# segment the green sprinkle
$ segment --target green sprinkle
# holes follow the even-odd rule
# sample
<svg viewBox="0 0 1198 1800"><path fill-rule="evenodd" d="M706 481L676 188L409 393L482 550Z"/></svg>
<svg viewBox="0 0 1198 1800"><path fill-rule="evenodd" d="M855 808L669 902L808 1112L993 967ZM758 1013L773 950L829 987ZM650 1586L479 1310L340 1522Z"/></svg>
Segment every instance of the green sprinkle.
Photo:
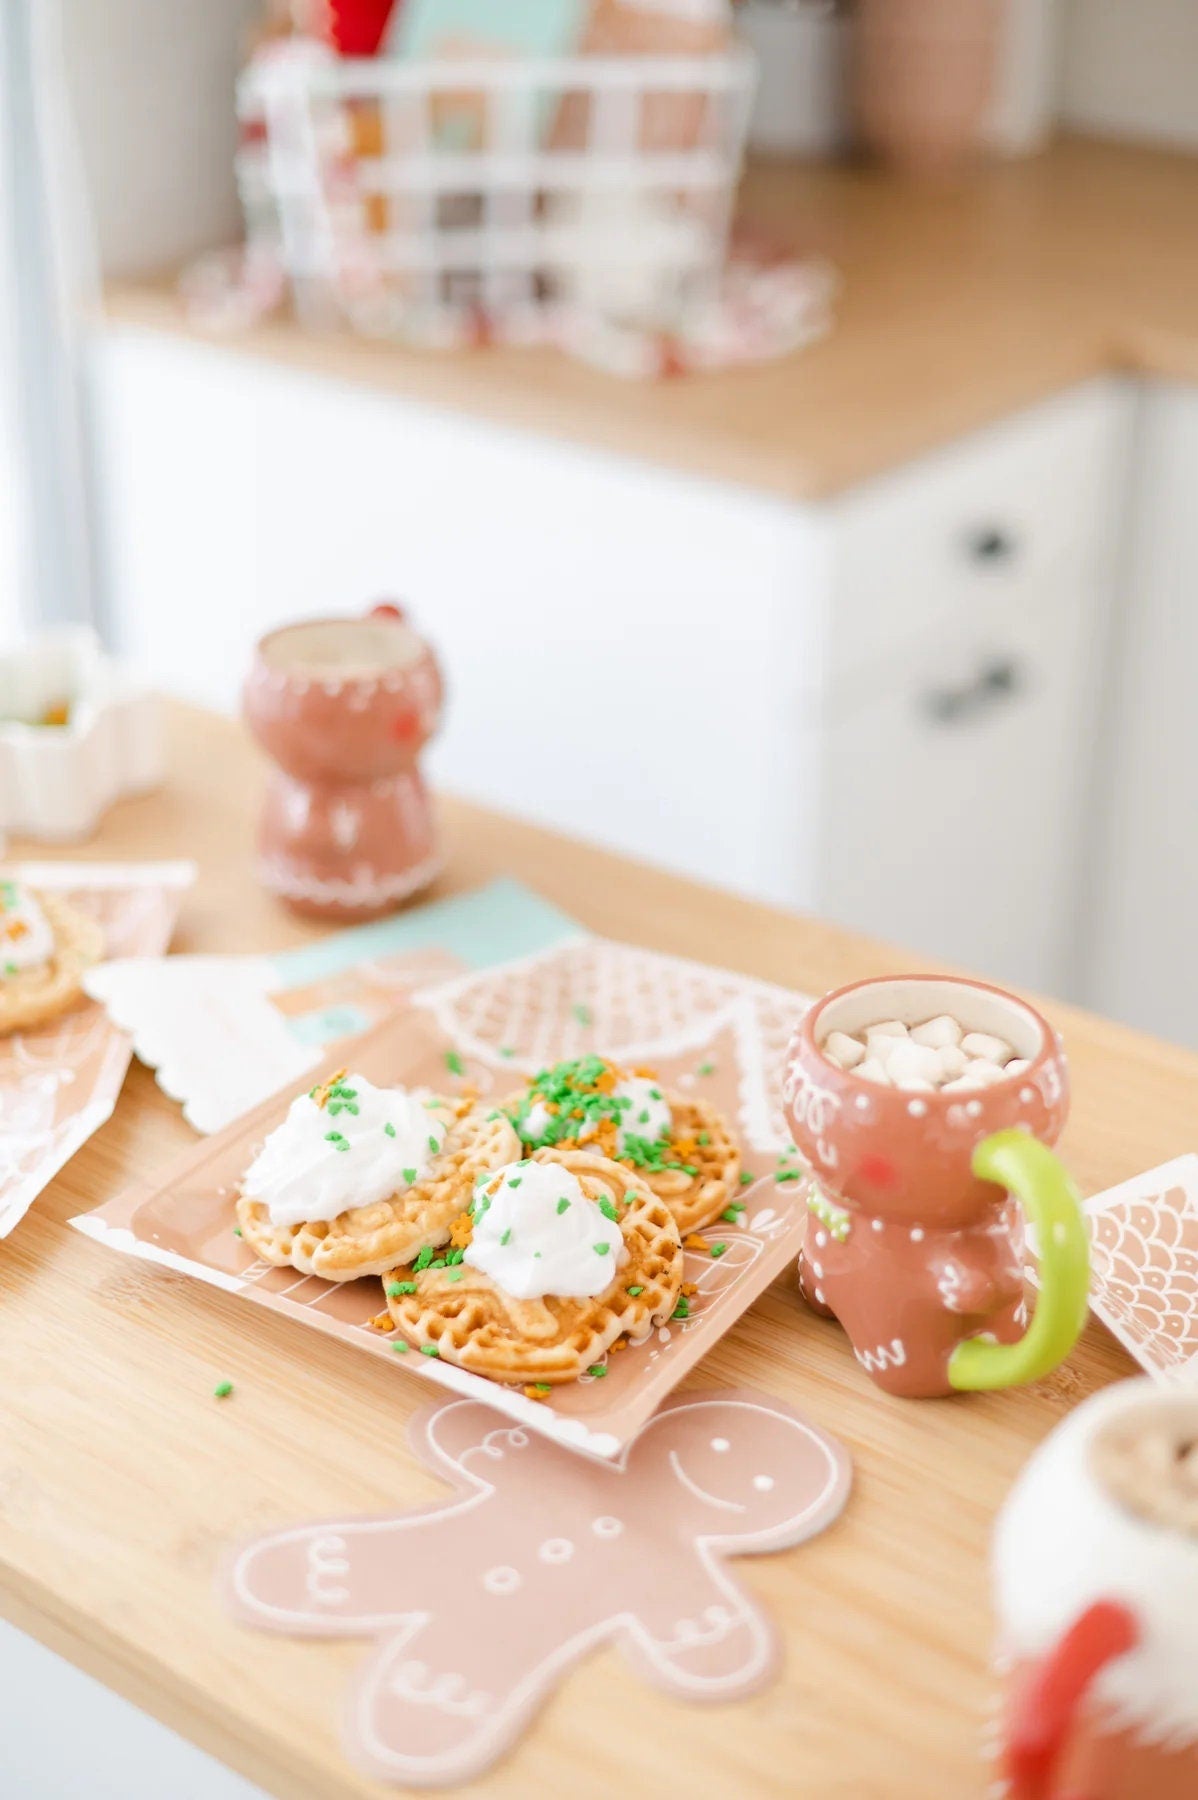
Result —
<svg viewBox="0 0 1198 1800"><path fill-rule="evenodd" d="M402 1339L393 1340L391 1347L393 1352L402 1354L407 1352L409 1347L406 1341Z"/></svg>
<svg viewBox="0 0 1198 1800"><path fill-rule="evenodd" d="M438 1346L433 1344L419 1346L421 1354L432 1357L439 1357L440 1354Z"/></svg>
<svg viewBox="0 0 1198 1800"><path fill-rule="evenodd" d="M417 1293L417 1284L413 1281L404 1280L391 1283L387 1285L386 1292L389 1297L399 1297L405 1295Z"/></svg>
<svg viewBox="0 0 1198 1800"><path fill-rule="evenodd" d="M605 1377L608 1371L606 1365L602 1364L595 1364L589 1366L585 1372L596 1379Z"/></svg>
<svg viewBox="0 0 1198 1800"><path fill-rule="evenodd" d="M453 1247L445 1252L445 1261L447 1266L451 1266L459 1264L464 1260L465 1251L464 1247Z"/></svg>
<svg viewBox="0 0 1198 1800"><path fill-rule="evenodd" d="M649 1090L649 1097L655 1101L660 1101L662 1098L661 1089L654 1087Z"/></svg>
<svg viewBox="0 0 1198 1800"><path fill-rule="evenodd" d="M350 1147L347 1141L339 1131L335 1130L325 1134L326 1141L333 1143L335 1147L338 1151L348 1151Z"/></svg>
<svg viewBox="0 0 1198 1800"><path fill-rule="evenodd" d="M506 1059L510 1059L514 1057L515 1053L514 1049L510 1046L501 1046L499 1049L499 1055Z"/></svg>
<svg viewBox="0 0 1198 1800"><path fill-rule="evenodd" d="M741 1216L745 1210L744 1206L736 1205L731 1205L721 1214L721 1218L725 1221L735 1225L739 1224Z"/></svg>
<svg viewBox="0 0 1198 1800"><path fill-rule="evenodd" d="M690 1315L689 1301L686 1296L680 1295L671 1317L677 1320L686 1320Z"/></svg>
<svg viewBox="0 0 1198 1800"><path fill-rule="evenodd" d="M700 1077L708 1077L715 1073L715 1064L710 1061L706 1061L699 1065L696 1072Z"/></svg>
<svg viewBox="0 0 1198 1800"><path fill-rule="evenodd" d="M430 1271L444 1270L447 1266L447 1261L445 1256L440 1256L433 1259L428 1266Z"/></svg>
<svg viewBox="0 0 1198 1800"><path fill-rule="evenodd" d="M779 1170L775 1176L775 1180L779 1183L784 1183L803 1179L803 1171L799 1170Z"/></svg>
<svg viewBox="0 0 1198 1800"><path fill-rule="evenodd" d="M605 1241L592 1246L595 1253L601 1256L606 1255L610 1253L610 1243Z"/></svg>
<svg viewBox="0 0 1198 1800"><path fill-rule="evenodd" d="M603 1215L611 1221L619 1223L619 1216L612 1201L605 1195L600 1198L598 1204Z"/></svg>
<svg viewBox="0 0 1198 1800"><path fill-rule="evenodd" d="M18 972L18 968L15 962L10 961L5 963L5 972L7 976L15 976Z"/></svg>
<svg viewBox="0 0 1198 1800"><path fill-rule="evenodd" d="M538 1259L541 1257L542 1253L539 1249L533 1252L534 1259Z"/></svg>
<svg viewBox="0 0 1198 1800"><path fill-rule="evenodd" d="M635 1191L629 1190L624 1193L624 1204L631 1204L635 1202L637 1198Z"/></svg>
<svg viewBox="0 0 1198 1800"><path fill-rule="evenodd" d="M404 1183L409 1186L414 1185L417 1179L418 1173L417 1168L405 1168L402 1172Z"/></svg>
<svg viewBox="0 0 1198 1800"><path fill-rule="evenodd" d="M495 1109L486 1115L488 1122L492 1122L501 1118L504 1116L500 1109Z"/></svg>
<svg viewBox="0 0 1198 1800"><path fill-rule="evenodd" d="M721 1241L711 1244L710 1249L710 1255L713 1259L721 1257L726 1251L728 1247L726 1242Z"/></svg>
<svg viewBox="0 0 1198 1800"><path fill-rule="evenodd" d="M447 1269L446 1276L447 1281L456 1282L462 1279L464 1272L463 1268L457 1267Z"/></svg>
<svg viewBox="0 0 1198 1800"><path fill-rule="evenodd" d="M430 1134L427 1141L429 1149L435 1154L439 1152L439 1141L434 1135Z"/></svg>
<svg viewBox="0 0 1198 1800"><path fill-rule="evenodd" d="M225 1398L231 1395L233 1391L233 1383L226 1379L218 1383L214 1390L214 1396L219 1399Z"/></svg>
<svg viewBox="0 0 1198 1800"><path fill-rule="evenodd" d="M649 1110L645 1109L638 1114L638 1123L648 1123L650 1118Z"/></svg>
<svg viewBox="0 0 1198 1800"><path fill-rule="evenodd" d="M456 1076L461 1076L464 1072L464 1067L460 1056L456 1050L450 1050L445 1053L444 1059L447 1069Z"/></svg>
<svg viewBox="0 0 1198 1800"><path fill-rule="evenodd" d="M571 1203L569 1199L563 1196L557 1201L556 1211L559 1216L569 1209Z"/></svg>
<svg viewBox="0 0 1198 1800"><path fill-rule="evenodd" d="M243 1234L241 1228L236 1225L233 1229L233 1234L239 1238L242 1238Z"/></svg>
<svg viewBox="0 0 1198 1800"><path fill-rule="evenodd" d="M499 1241L501 1246L506 1246L510 1241L512 1234L511 1228L507 1228L502 1234Z"/></svg>
<svg viewBox="0 0 1198 1800"><path fill-rule="evenodd" d="M419 1252L412 1265L414 1272L418 1273L422 1272L428 1268L433 1259L434 1253L433 1247L425 1245Z"/></svg>
<svg viewBox="0 0 1198 1800"><path fill-rule="evenodd" d="M590 1026L592 1022L592 1013L586 1005L580 1003L575 1005L572 1009L574 1017L579 1024L585 1027Z"/></svg>
<svg viewBox="0 0 1198 1800"><path fill-rule="evenodd" d="M626 1291L630 1297L637 1297L644 1292L642 1285L633 1285L628 1287Z"/></svg>
<svg viewBox="0 0 1198 1800"><path fill-rule="evenodd" d="M710 1136L708 1132L703 1131L697 1134L696 1141L701 1147L707 1147L710 1143Z"/></svg>
<svg viewBox="0 0 1198 1800"><path fill-rule="evenodd" d="M509 1178L508 1186L514 1189L519 1187L522 1182L522 1177Z"/></svg>
<svg viewBox="0 0 1198 1800"><path fill-rule="evenodd" d="M742 1170L739 1176L739 1182L742 1187L751 1184L755 1178L750 1171Z"/></svg>
<svg viewBox="0 0 1198 1800"><path fill-rule="evenodd" d="M392 1138L396 1137L396 1130L394 1125L391 1121L386 1121L383 1128L386 1135Z"/></svg>
<svg viewBox="0 0 1198 1800"><path fill-rule="evenodd" d="M552 1390L551 1384L545 1383L535 1383L531 1384L536 1392L544 1394L549 1394Z"/></svg>

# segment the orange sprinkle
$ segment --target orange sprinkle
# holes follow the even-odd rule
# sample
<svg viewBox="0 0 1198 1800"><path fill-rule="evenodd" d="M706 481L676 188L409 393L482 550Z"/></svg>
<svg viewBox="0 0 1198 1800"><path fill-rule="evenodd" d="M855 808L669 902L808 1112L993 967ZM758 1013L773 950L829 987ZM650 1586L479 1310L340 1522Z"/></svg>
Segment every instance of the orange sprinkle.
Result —
<svg viewBox="0 0 1198 1800"><path fill-rule="evenodd" d="M627 1347L628 1339L626 1336L621 1336L614 1341L609 1348L613 1351L620 1351Z"/></svg>
<svg viewBox="0 0 1198 1800"><path fill-rule="evenodd" d="M349 1072L348 1067L343 1067L334 1072L325 1083L315 1089L311 1096L318 1107L323 1109L326 1105L331 1089L344 1080Z"/></svg>
<svg viewBox="0 0 1198 1800"><path fill-rule="evenodd" d="M610 1094L614 1091L616 1084L616 1076L614 1071L608 1068L595 1081L595 1091L605 1094Z"/></svg>
<svg viewBox="0 0 1198 1800"><path fill-rule="evenodd" d="M523 1387L523 1392L525 1396L531 1400L538 1402L544 1402L548 1399L548 1395L542 1392L534 1385L529 1384Z"/></svg>
<svg viewBox="0 0 1198 1800"><path fill-rule="evenodd" d="M690 1282L683 1282L680 1289L681 1293L689 1298L698 1292L697 1284Z"/></svg>
<svg viewBox="0 0 1198 1800"><path fill-rule="evenodd" d="M472 1240L473 1230L473 1220L470 1213L464 1211L451 1223L450 1242L453 1247L464 1248L469 1245Z"/></svg>
<svg viewBox="0 0 1198 1800"><path fill-rule="evenodd" d="M710 1253L710 1242L699 1234L690 1234L684 1240L684 1249L705 1253Z"/></svg>
<svg viewBox="0 0 1198 1800"><path fill-rule="evenodd" d="M694 1157L698 1149L698 1145L693 1137L677 1138L671 1141L671 1148L678 1156L688 1161Z"/></svg>
<svg viewBox="0 0 1198 1800"><path fill-rule="evenodd" d="M576 1118L581 1120L585 1118L585 1113L583 1108L574 1108L568 1116Z"/></svg>
<svg viewBox="0 0 1198 1800"><path fill-rule="evenodd" d="M575 1150L579 1148L579 1143L577 1137L568 1137L560 1140L556 1147L559 1150Z"/></svg>
<svg viewBox="0 0 1198 1800"><path fill-rule="evenodd" d="M369 1321L370 1328L380 1332L390 1332L395 1325L388 1311L384 1311L372 1317Z"/></svg>
<svg viewBox="0 0 1198 1800"><path fill-rule="evenodd" d="M658 1079L657 1071L650 1067L641 1065L634 1068L633 1074L639 1078L657 1081Z"/></svg>
<svg viewBox="0 0 1198 1800"><path fill-rule="evenodd" d="M29 927L25 921L19 919L10 923L6 929L6 935L13 940L17 940L29 934Z"/></svg>

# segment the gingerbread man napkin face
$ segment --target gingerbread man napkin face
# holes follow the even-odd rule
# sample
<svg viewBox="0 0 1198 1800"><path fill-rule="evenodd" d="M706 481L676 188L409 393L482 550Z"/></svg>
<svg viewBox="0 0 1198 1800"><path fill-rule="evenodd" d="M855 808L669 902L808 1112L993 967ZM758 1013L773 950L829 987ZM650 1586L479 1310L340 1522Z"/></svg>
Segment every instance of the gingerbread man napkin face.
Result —
<svg viewBox="0 0 1198 1800"><path fill-rule="evenodd" d="M516 1741L562 1675L589 1650L612 1638L644 1678L680 1697L729 1701L768 1684L777 1668L777 1644L770 1621L724 1566L727 1556L791 1547L827 1528L843 1509L852 1477L842 1446L772 1397L730 1389L720 1393L677 1396L657 1414L617 1462L592 1461L514 1426L477 1401L451 1401L415 1417L410 1436L419 1458L454 1485L454 1496L406 1514L302 1526L257 1538L235 1553L224 1580L230 1609L247 1624L290 1634L374 1638L377 1642L350 1695L345 1741L353 1758L375 1775L411 1785L443 1785L475 1777Z"/></svg>

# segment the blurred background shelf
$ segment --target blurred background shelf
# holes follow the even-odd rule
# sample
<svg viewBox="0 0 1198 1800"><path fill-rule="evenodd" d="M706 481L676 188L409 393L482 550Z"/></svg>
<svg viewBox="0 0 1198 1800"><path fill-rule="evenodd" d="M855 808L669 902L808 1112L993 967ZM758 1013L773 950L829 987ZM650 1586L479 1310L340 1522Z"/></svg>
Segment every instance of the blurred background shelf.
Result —
<svg viewBox="0 0 1198 1800"><path fill-rule="evenodd" d="M918 185L876 168L763 160L752 161L741 190L739 223L783 247L827 254L841 277L834 333L785 361L663 384L620 384L551 350L488 349L485 353L440 355L351 336L313 334L285 317L216 341L189 327L177 295L175 272L109 282L106 297L111 328L164 330L337 381L361 385L793 499L826 498L1078 381L1120 369L1198 381L1198 160L1185 154L1094 139L1064 138L1037 157L980 166L944 185Z"/></svg>

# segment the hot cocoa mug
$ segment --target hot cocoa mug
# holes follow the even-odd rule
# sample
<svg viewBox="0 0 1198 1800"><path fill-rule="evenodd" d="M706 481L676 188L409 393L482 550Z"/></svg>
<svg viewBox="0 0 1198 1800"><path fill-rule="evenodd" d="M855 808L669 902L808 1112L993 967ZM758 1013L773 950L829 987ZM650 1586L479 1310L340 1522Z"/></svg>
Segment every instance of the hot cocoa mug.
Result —
<svg viewBox="0 0 1198 1800"><path fill-rule="evenodd" d="M296 910L348 922L387 913L430 882L438 867L433 816L417 758L439 722L443 684L433 651L396 606L383 605L367 616L309 620L272 631L259 642L244 693L244 713L250 728L273 761L259 827L259 870L265 885Z"/></svg>
<svg viewBox="0 0 1198 1800"><path fill-rule="evenodd" d="M1067 1071L1061 1040L1039 1013L1012 994L980 982L915 975L860 982L828 994L808 1011L791 1041L784 1070L784 1101L794 1140L815 1175L808 1201L811 1217L798 1271L803 1294L816 1310L839 1319L863 1368L888 1392L916 1397L1004 1387L1040 1379L1070 1352L1086 1319L1089 1276L1088 1239L1076 1191L1050 1147L1061 1133L1068 1107ZM823 1049L831 1032L858 1034L888 1019L914 1026L942 1015L1010 1044L1022 1067L982 1088L917 1091L877 1084L833 1062ZM1040 1290L1029 1321L1023 1271L1024 1214L1037 1228Z"/></svg>
<svg viewBox="0 0 1198 1800"><path fill-rule="evenodd" d="M1198 1789L1198 1395L1138 1379L1105 1388L1070 1413L1036 1452L1014 1486L996 1525L993 1556L999 1663L1005 1695L998 1741L1002 1793L1016 1800L1192 1800Z"/></svg>

